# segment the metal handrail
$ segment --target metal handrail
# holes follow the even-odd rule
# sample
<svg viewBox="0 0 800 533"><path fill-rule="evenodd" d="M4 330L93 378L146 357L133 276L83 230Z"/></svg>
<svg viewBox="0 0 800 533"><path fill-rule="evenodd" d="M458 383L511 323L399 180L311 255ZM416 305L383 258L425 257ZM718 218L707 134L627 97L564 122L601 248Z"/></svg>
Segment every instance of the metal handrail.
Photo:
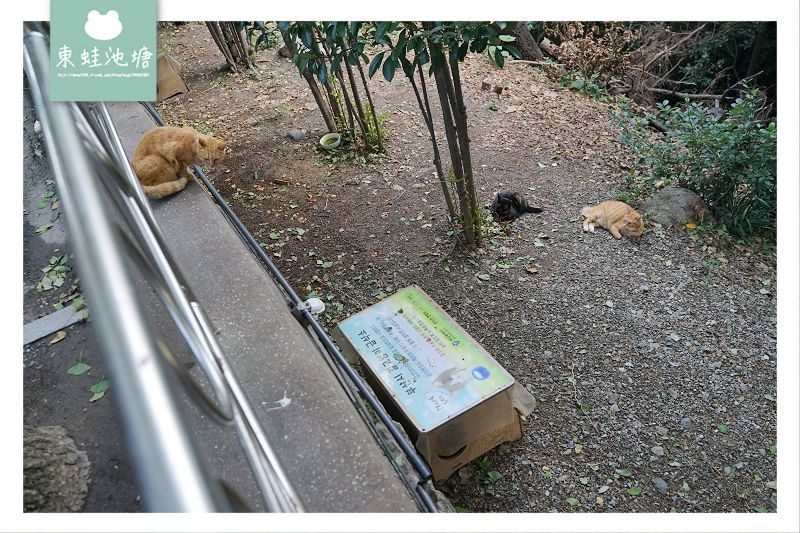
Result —
<svg viewBox="0 0 800 533"><path fill-rule="evenodd" d="M96 308L105 310L93 316L112 376L120 376L115 387L136 469L149 509L156 511L227 511L231 508L191 439L173 385L175 376L167 371L170 363L195 399L219 421L233 424L268 511L303 512L303 505L284 472L248 400L222 350L207 317L170 254L103 103L91 109L85 104L49 101L49 49L47 32L35 24L26 23L24 40L25 65L50 156L86 292ZM124 260L127 254L152 283L211 385L216 401L210 400L152 332L136 294ZM115 203L133 237L115 227L100 191L101 183Z"/></svg>
<svg viewBox="0 0 800 533"><path fill-rule="evenodd" d="M405 439L384 407L372 392L370 388L348 362L310 311L306 306L280 271L222 197L200 167L193 166L192 170L207 189L212 198L235 229L244 243L265 267L281 289L290 307L303 324L307 324L327 355L326 360L347 394L351 398L375 437L387 452L383 438L375 428L370 416L361 398L365 400L419 475L420 482L409 489L422 508L430 512L438 512L436 504L426 490L425 484L432 479L432 471L426 462L409 442ZM161 127L167 124L150 103L141 102L151 116ZM392 460L393 466L405 484L405 476ZM350 383L354 385L361 397L352 390ZM349 381L342 379L342 372L346 375Z"/></svg>

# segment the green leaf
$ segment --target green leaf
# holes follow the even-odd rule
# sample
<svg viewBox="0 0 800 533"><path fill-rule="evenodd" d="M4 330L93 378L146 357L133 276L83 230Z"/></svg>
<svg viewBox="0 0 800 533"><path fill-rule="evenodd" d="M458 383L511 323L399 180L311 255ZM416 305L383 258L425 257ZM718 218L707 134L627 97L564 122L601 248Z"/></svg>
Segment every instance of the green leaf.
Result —
<svg viewBox="0 0 800 533"><path fill-rule="evenodd" d="M458 513L464 513L468 512L464 507L456 506L454 506L455 512Z"/></svg>
<svg viewBox="0 0 800 533"><path fill-rule="evenodd" d="M769 450L772 455L776 455L777 453L777 449L776 445L771 445L770 447L769 445Z"/></svg>
<svg viewBox="0 0 800 533"><path fill-rule="evenodd" d="M390 59L383 63L382 72L384 77L387 81L391 82L394 76L394 73L397 65Z"/></svg>
<svg viewBox="0 0 800 533"><path fill-rule="evenodd" d="M507 45L503 45L503 49L510 53L513 57L517 59L521 59L522 55L518 48L516 46L505 44Z"/></svg>
<svg viewBox="0 0 800 533"><path fill-rule="evenodd" d="M729 432L727 426L724 424L720 424L717 426L717 430L722 434L726 434Z"/></svg>
<svg viewBox="0 0 800 533"><path fill-rule="evenodd" d="M68 374L77 376L83 374L92 368L91 366L83 362L79 362L67 370Z"/></svg>
<svg viewBox="0 0 800 533"><path fill-rule="evenodd" d="M90 402L94 402L104 397L105 393L105 391L101 391L103 392L95 393L90 397L88 401Z"/></svg>
<svg viewBox="0 0 800 533"><path fill-rule="evenodd" d="M371 79L375 73L380 66L386 51L382 51L374 56L369 66L368 71L368 75Z"/></svg>
<svg viewBox="0 0 800 533"><path fill-rule="evenodd" d="M48 206L48 202L39 202L36 207L39 209L42 209Z"/></svg>
<svg viewBox="0 0 800 533"><path fill-rule="evenodd" d="M476 276L478 279L486 281L490 279L490 275L485 273L480 273L482 274L476 274Z"/></svg>
<svg viewBox="0 0 800 533"><path fill-rule="evenodd" d="M625 468L627 469L616 469L615 472L621 476L624 477L629 477L633 474L632 473L629 469Z"/></svg>
<svg viewBox="0 0 800 533"><path fill-rule="evenodd" d="M487 475L491 482L495 482L502 478L502 474L497 471L493 470L487 471Z"/></svg>
<svg viewBox="0 0 800 533"><path fill-rule="evenodd" d="M580 479L579 477L579 482L583 485L587 485L589 480L589 478L587 477L581 477Z"/></svg>
<svg viewBox="0 0 800 533"><path fill-rule="evenodd" d="M326 261L321 264L322 269L323 268L330 268L333 264L333 262L331 261Z"/></svg>
<svg viewBox="0 0 800 533"><path fill-rule="evenodd" d="M48 223L43 225L36 228L35 232L38 234L42 234L51 229L54 225L53 223Z"/></svg>
<svg viewBox="0 0 800 533"><path fill-rule="evenodd" d="M89 389L91 393L99 394L104 392L108 390L110 386L108 380L102 380L94 385Z"/></svg>
<svg viewBox="0 0 800 533"><path fill-rule="evenodd" d="M755 510L758 513L768 513L769 511L768 509L762 506L758 506L760 507L756 507Z"/></svg>
<svg viewBox="0 0 800 533"><path fill-rule="evenodd" d="M82 297L77 297L72 301L72 305L75 310L75 311L79 311L83 309L85 306L85 301Z"/></svg>
<svg viewBox="0 0 800 533"><path fill-rule="evenodd" d="M579 444L576 444L574 447L574 452L577 454L581 454L583 450L583 445Z"/></svg>
<svg viewBox="0 0 800 533"><path fill-rule="evenodd" d="M627 493L633 496L637 496L641 494L642 490L643 489L639 486L635 486L628 489L627 488Z"/></svg>
<svg viewBox="0 0 800 533"><path fill-rule="evenodd" d="M511 35L499 35L499 39L504 42L512 42L516 41L516 37Z"/></svg>
<svg viewBox="0 0 800 533"><path fill-rule="evenodd" d="M328 77L328 73L327 66L324 62L320 64L318 74L318 78L321 84L323 84L327 83Z"/></svg>
<svg viewBox="0 0 800 533"><path fill-rule="evenodd" d="M568 498L567 497L566 502L572 507L573 507L577 506L579 502L578 501L576 498L572 497Z"/></svg>

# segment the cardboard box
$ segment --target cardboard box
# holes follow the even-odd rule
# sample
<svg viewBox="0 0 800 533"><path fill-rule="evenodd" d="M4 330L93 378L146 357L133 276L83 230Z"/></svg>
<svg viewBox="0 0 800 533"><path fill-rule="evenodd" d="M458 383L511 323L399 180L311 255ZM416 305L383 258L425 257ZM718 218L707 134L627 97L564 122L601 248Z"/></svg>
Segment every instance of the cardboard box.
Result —
<svg viewBox="0 0 800 533"><path fill-rule="evenodd" d="M180 94L185 94L189 92L188 88L180 75L181 66L179 62L167 54L163 54L158 57L157 66L157 101L161 101Z"/></svg>
<svg viewBox="0 0 800 533"><path fill-rule="evenodd" d="M332 335L351 362L360 362L369 383L391 415L401 423L422 456L426 458L437 481L444 480L459 468L501 443L521 438L520 413L527 416L535 406L535 399L461 327L419 287L410 286L341 322Z"/></svg>

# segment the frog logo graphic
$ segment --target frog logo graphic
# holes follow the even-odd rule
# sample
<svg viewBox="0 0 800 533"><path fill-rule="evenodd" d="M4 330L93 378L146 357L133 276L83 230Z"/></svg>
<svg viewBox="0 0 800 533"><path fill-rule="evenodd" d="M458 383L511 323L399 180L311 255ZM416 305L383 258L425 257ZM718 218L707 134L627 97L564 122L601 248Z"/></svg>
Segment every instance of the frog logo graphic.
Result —
<svg viewBox="0 0 800 533"><path fill-rule="evenodd" d="M119 36L122 32L123 27L117 11L113 10L109 10L105 15L101 15L97 10L91 10L87 15L87 19L84 25L84 30L87 35L93 39L101 41L106 41L111 40Z"/></svg>

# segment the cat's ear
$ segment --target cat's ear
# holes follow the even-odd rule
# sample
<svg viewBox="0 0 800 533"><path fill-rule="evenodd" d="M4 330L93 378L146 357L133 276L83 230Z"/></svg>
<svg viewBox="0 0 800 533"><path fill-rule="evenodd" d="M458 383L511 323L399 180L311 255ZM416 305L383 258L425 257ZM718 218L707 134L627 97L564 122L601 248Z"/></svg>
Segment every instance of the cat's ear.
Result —
<svg viewBox="0 0 800 533"><path fill-rule="evenodd" d="M208 144L208 139L204 136L200 135L199 137L198 135L198 144L204 148L207 148Z"/></svg>

